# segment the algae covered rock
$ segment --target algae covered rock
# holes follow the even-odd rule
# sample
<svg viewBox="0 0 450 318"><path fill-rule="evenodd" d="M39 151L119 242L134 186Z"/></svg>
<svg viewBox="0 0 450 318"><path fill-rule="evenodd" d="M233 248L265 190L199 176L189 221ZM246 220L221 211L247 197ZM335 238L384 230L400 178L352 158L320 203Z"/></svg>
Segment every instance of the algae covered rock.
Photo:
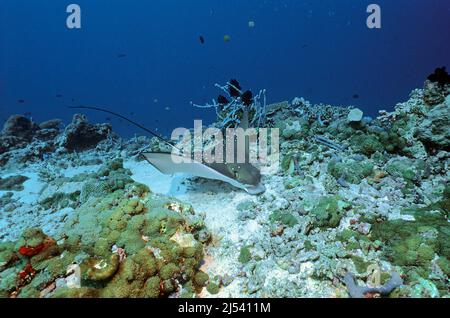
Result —
<svg viewBox="0 0 450 318"><path fill-rule="evenodd" d="M313 224L317 227L324 229L325 228L333 228L338 226L345 212L349 205L343 200L338 196L325 196L321 197L317 203L310 212L310 214L313 219Z"/></svg>
<svg viewBox="0 0 450 318"><path fill-rule="evenodd" d="M450 123L449 119L450 107L447 103L443 103L437 106L436 106L427 113L426 117L420 124L417 128L415 134L418 139L423 142L427 149L440 149L450 151Z"/></svg>
<svg viewBox="0 0 450 318"><path fill-rule="evenodd" d="M32 135L39 127L33 122L28 118L22 115L12 115L4 124L2 134L6 136L13 136L25 139L31 139Z"/></svg>
<svg viewBox="0 0 450 318"><path fill-rule="evenodd" d="M297 139L306 137L308 135L310 126L309 126L308 122L304 119L297 118L293 118L279 123L278 123L276 128L280 128L280 134L283 138L288 139Z"/></svg>
<svg viewBox="0 0 450 318"><path fill-rule="evenodd" d="M290 213L286 211L281 211L279 210L274 212L269 216L269 220L272 222L280 223L285 225L289 227L291 227L297 224L298 224L298 220L295 217L295 216Z"/></svg>
<svg viewBox="0 0 450 318"><path fill-rule="evenodd" d="M370 134L366 135L364 134L360 134L358 135L354 135L351 139L351 143L355 148L355 149L368 156L370 156L377 152L378 152L382 153L385 149L384 145L383 144L376 135Z"/></svg>
<svg viewBox="0 0 450 318"><path fill-rule="evenodd" d="M372 163L365 161L361 162L353 161L343 162L331 161L328 165L328 171L334 178L338 179L342 178L346 180L347 182L355 184L359 184L363 179L372 175L374 167Z"/></svg>
<svg viewBox="0 0 450 318"><path fill-rule="evenodd" d="M252 258L252 255L249 247L247 246L245 246L241 248L240 251L238 258L238 261L243 264L245 264L249 262Z"/></svg>
<svg viewBox="0 0 450 318"><path fill-rule="evenodd" d="M423 161L419 160L414 161L414 160L407 158L399 158L391 160L387 163L385 168L387 173L393 177L403 179L406 184L406 190L413 188L415 183L417 183L421 176L425 168L425 164Z"/></svg>

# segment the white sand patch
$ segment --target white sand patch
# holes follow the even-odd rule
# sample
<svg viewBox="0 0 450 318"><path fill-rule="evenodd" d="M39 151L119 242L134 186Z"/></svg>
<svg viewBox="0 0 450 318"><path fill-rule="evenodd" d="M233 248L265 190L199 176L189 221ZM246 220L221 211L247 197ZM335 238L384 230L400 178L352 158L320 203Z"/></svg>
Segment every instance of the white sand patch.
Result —
<svg viewBox="0 0 450 318"><path fill-rule="evenodd" d="M63 209L55 211L51 210L43 210L39 202L46 197L50 197L57 192L71 193L81 188L82 183L67 183L59 187L49 187L47 183L40 180L38 172L42 166L38 164L28 166L25 170L17 171L14 173L9 172L1 177L6 177L14 175L22 175L30 178L23 183L24 190L20 191L0 191L0 197L7 192L13 192L12 198L17 206L14 211L10 212L0 213L0 229L2 232L7 229L1 239L5 241L18 239L24 230L31 227L40 227L48 235L54 237L61 235L65 222L69 216L74 210L70 208ZM79 167L71 167L60 171L61 175L65 177L72 177L81 173L95 172L101 166L81 166Z"/></svg>
<svg viewBox="0 0 450 318"><path fill-rule="evenodd" d="M102 165L89 165L87 166L81 166L71 167L61 170L61 174L65 177L71 178L77 175L84 173L90 173L97 172L101 166Z"/></svg>
<svg viewBox="0 0 450 318"><path fill-rule="evenodd" d="M162 174L155 168L146 161L139 161L129 160L124 162L124 168L130 169L132 173L131 178L135 181L147 185L153 192L170 196L174 196L182 194L186 192L186 187L183 183L187 176L179 175L174 176L166 175Z"/></svg>
<svg viewBox="0 0 450 318"><path fill-rule="evenodd" d="M40 191L45 187L45 183L41 182L37 173L33 167L21 171L17 171L14 173L9 173L1 175L2 178L6 178L11 176L15 176L19 175L28 177L28 179L22 184L24 188L22 191L0 191L0 196L1 196L8 192L12 192L13 194L12 198L22 203L27 204L35 204L39 196Z"/></svg>

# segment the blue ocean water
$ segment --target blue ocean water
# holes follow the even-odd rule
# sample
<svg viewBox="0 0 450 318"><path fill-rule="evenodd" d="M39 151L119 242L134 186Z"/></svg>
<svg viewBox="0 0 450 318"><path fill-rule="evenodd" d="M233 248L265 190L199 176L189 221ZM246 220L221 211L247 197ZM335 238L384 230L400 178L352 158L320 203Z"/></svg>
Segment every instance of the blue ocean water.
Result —
<svg viewBox="0 0 450 318"><path fill-rule="evenodd" d="M214 120L214 112L191 108L190 101L205 103L218 95L214 83L224 83L231 78L237 78L243 87L256 91L265 87L269 103L301 96L315 103L321 102L336 105L356 105L372 117L381 109L392 110L396 103L405 100L412 89L421 87L426 76L439 66L449 65L450 6L448 0L375 0L382 8L382 29L367 29L367 6L375 1L357 0L190 0L94 0L55 1L51 0L0 0L0 118L2 123L12 113L26 114L38 122L53 118L61 118L68 123L74 112L67 106L88 105L105 107L123 114L166 135L176 127L192 127L194 119L203 119L206 124ZM71 2L81 6L82 29L77 30L66 28L66 8ZM142 132L111 117L114 130L127 137ZM86 112L92 122L104 122L108 116L98 113ZM250 29L248 21L254 21L255 26ZM224 41L224 35L229 35L230 41ZM198 39L204 37L204 45Z"/></svg>

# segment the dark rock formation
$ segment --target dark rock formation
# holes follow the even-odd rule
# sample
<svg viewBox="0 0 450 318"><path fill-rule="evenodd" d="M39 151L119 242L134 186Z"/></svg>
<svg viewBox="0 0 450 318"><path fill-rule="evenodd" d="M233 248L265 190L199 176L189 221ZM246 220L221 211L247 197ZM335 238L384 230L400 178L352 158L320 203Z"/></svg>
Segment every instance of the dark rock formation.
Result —
<svg viewBox="0 0 450 318"><path fill-rule="evenodd" d="M93 148L101 141L107 139L112 130L111 124L90 124L87 119L85 115L79 114L75 114L73 118L72 123L67 126L64 133L61 137L59 144L63 147L70 151L81 151Z"/></svg>
<svg viewBox="0 0 450 318"><path fill-rule="evenodd" d="M12 136L20 138L29 140L35 132L39 127L29 119L27 117L20 115L13 115L5 122L2 133L5 136Z"/></svg>

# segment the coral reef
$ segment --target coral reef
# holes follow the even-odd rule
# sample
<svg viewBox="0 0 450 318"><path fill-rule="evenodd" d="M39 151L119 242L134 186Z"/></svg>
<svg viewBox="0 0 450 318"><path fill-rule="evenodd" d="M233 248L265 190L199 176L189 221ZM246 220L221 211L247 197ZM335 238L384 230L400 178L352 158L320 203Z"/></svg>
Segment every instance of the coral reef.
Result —
<svg viewBox="0 0 450 318"><path fill-rule="evenodd" d="M2 243L0 258L2 283L0 291L2 296L32 297L161 297L184 291L185 295L198 293L208 283L208 276L199 270L204 253L204 244L200 242L200 232L204 230L201 219L193 214L190 207L178 201L154 194L145 186L130 179L120 160L113 160L105 165L95 173L84 177L89 180L103 179L97 183L100 192L84 190L82 202L66 221L62 237L57 242L45 234L38 228L30 228L24 231L19 240L13 243ZM81 283L77 288L69 285L66 280L68 267L78 263Z"/></svg>
<svg viewBox="0 0 450 318"><path fill-rule="evenodd" d="M264 93L253 96L234 81L219 87L223 93L211 107L217 110L218 120L214 127L236 126L247 119L250 125L280 129L280 170L262 166L265 193L254 197L218 182L199 178L161 176L138 156L143 150L165 151L168 147L155 138L139 137L123 140L114 134L108 124L89 124L84 116L76 114L72 123L62 130L59 119L37 124L22 116L12 116L0 136L0 282L0 297L349 297L448 297L450 266L450 228L448 219L450 214L449 85L444 72L439 70L425 82L423 89L415 89L406 102L398 104L392 112L381 111L376 118L367 118L359 109L321 104L314 105L301 97L265 106Z"/></svg>

